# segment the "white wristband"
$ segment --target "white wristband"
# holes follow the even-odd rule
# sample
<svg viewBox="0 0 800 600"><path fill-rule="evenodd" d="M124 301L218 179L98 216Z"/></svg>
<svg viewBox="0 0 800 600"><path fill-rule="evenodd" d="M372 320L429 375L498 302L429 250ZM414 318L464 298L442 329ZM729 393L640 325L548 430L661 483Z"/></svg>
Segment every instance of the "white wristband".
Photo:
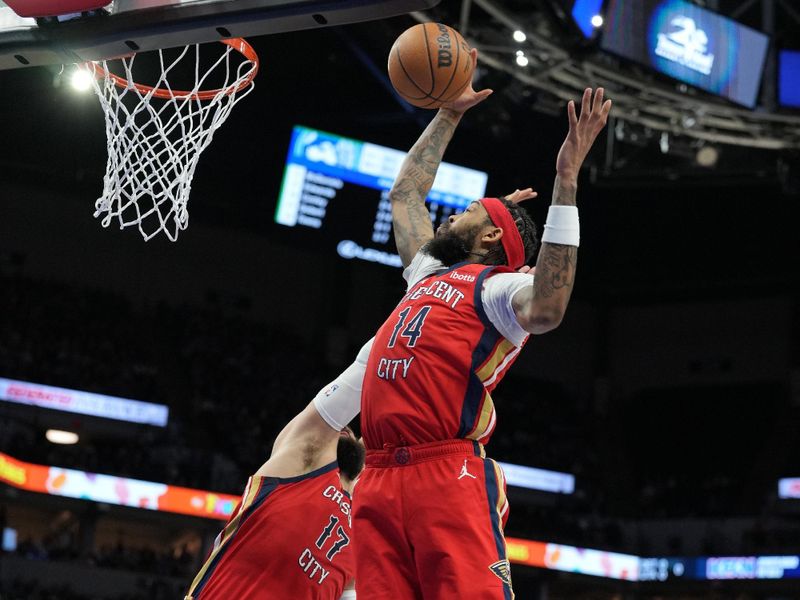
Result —
<svg viewBox="0 0 800 600"><path fill-rule="evenodd" d="M542 242L552 243L564 245L579 246L580 236L580 232L578 210L577 206L551 205L549 209L542 237Z"/></svg>
<svg viewBox="0 0 800 600"><path fill-rule="evenodd" d="M360 412L362 384L373 340L372 339L361 348L355 361L335 380L317 394L313 401L318 413L335 431L341 431Z"/></svg>

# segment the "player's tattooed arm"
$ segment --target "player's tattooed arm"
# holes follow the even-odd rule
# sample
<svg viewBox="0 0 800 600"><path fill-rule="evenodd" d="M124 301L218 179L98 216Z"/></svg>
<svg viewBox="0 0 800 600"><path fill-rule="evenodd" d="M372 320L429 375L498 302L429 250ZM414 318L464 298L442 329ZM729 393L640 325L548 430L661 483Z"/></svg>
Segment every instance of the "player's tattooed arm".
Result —
<svg viewBox="0 0 800 600"><path fill-rule="evenodd" d="M533 287L534 295L547 299L553 298L557 294L561 295L558 304L563 304L563 310L554 311L563 314L570 297L574 280L577 263L577 247L544 242L542 246L536 264L536 276ZM570 179L565 179L558 175L555 180L552 205L576 206L577 181Z"/></svg>
<svg viewBox="0 0 800 600"><path fill-rule="evenodd" d="M404 267L410 263L421 247L433 238L434 232L429 211L425 204L425 199L429 193L445 151L464 112L486 99L493 91L488 89L476 92L470 84L459 97L443 106L411 149L403 162L397 178L390 192L395 240ZM472 49L471 54L473 70L477 64L477 49Z"/></svg>
<svg viewBox="0 0 800 600"><path fill-rule="evenodd" d="M429 192L446 149L461 118L461 114L443 108L437 114L411 149L403 162L399 173L389 194L392 206L393 225L396 244L404 266L408 265L422 246L434 237L434 233L429 211L425 204L425 199Z"/></svg>
<svg viewBox="0 0 800 600"><path fill-rule="evenodd" d="M546 242L541 245L535 268L535 277L532 285L519 291L513 298L512 304L519 322L529 333L540 334L552 330L560 324L571 296L577 265L577 247ZM575 180L563 178L557 174L554 186L553 205L576 205L577 184Z"/></svg>
<svg viewBox="0 0 800 600"><path fill-rule="evenodd" d="M517 293L511 301L519 323L530 333L539 334L553 329L559 325L565 313L572 292L577 264L577 246L566 245L544 242L537 259L533 284ZM552 205L576 206L577 181L579 170L595 139L605 125L611 106L610 100L603 101L604 88L598 88L593 98L592 90L588 87L583 94L580 118L576 114L574 102L568 103L569 132L558 154Z"/></svg>

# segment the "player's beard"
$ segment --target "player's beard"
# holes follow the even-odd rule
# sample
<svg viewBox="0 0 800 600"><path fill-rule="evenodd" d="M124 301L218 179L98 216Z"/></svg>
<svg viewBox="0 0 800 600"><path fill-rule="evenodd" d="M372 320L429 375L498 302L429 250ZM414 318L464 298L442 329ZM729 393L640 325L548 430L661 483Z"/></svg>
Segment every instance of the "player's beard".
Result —
<svg viewBox="0 0 800 600"><path fill-rule="evenodd" d="M439 234L427 243L425 250L429 255L438 260L448 267L467 260L471 253L470 249L481 226L477 225L460 234L451 230L449 223L444 223Z"/></svg>
<svg viewBox="0 0 800 600"><path fill-rule="evenodd" d="M358 476L364 467L365 455L365 449L362 443L352 437L346 436L340 436L337 446L337 461L340 472L350 481L354 481Z"/></svg>

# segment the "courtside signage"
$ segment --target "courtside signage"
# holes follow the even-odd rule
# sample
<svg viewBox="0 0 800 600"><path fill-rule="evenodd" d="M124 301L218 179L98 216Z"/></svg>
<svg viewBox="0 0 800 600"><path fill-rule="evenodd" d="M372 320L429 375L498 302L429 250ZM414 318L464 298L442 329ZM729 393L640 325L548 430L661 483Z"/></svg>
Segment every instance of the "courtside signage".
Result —
<svg viewBox="0 0 800 600"><path fill-rule="evenodd" d="M212 519L227 520L239 500L238 496L229 495L153 482L28 463L0 452L0 482L21 489L33 492L151 510L170 512Z"/></svg>
<svg viewBox="0 0 800 600"><path fill-rule="evenodd" d="M644 557L517 538L506 538L509 562L535 567L619 580L661 582L676 580L779 580L800 578L800 555L704 557Z"/></svg>
<svg viewBox="0 0 800 600"><path fill-rule="evenodd" d="M514 464L498 462L503 470L507 484L512 486L554 493L569 494L574 493L575 485L575 477L571 474Z"/></svg>
<svg viewBox="0 0 800 600"><path fill-rule="evenodd" d="M788 556L753 556L731 557L708 557L705 562L705 578L711 580L746 579L780 579L800 577L800 557L790 555Z"/></svg>
<svg viewBox="0 0 800 600"><path fill-rule="evenodd" d="M800 555L769 556L650 558L554 543L507 537L507 557L511 563L540 568L627 581L664 581L676 578L702 580L737 579L779 579L800 578ZM114 476L28 463L0 452L0 482L28 491L124 506L223 520L230 517L239 500L238 496Z"/></svg>
<svg viewBox="0 0 800 600"><path fill-rule="evenodd" d="M793 478L783 478L779 480L778 485L779 498L784 499L800 499L800 477Z"/></svg>
<svg viewBox="0 0 800 600"><path fill-rule="evenodd" d="M8 379L0 378L0 400L55 410L163 427L167 425L169 409L164 405L75 390Z"/></svg>
<svg viewBox="0 0 800 600"><path fill-rule="evenodd" d="M508 559L513 563L548 569L621 580L638 581L639 565L640 558L637 556L575 547L566 545L514 538L506 538Z"/></svg>

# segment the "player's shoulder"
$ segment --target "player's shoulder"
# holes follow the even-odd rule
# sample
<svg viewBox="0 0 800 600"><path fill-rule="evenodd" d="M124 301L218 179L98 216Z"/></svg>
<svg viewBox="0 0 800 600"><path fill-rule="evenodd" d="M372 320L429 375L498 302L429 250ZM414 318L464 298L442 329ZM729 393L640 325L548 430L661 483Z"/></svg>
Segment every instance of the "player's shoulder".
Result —
<svg viewBox="0 0 800 600"><path fill-rule="evenodd" d="M332 481L339 481L339 471L337 463L334 461L312 471L292 476L273 476L268 473L257 473L253 478L262 485L279 486L291 486L299 484L306 484L311 485L317 483Z"/></svg>
<svg viewBox="0 0 800 600"><path fill-rule="evenodd" d="M482 288L482 296L485 301L491 297L500 297L509 301L520 289L533 284L534 276L529 273L520 273L507 268L499 268L501 269L491 271L483 281Z"/></svg>
<svg viewBox="0 0 800 600"><path fill-rule="evenodd" d="M407 267L403 270L403 276L406 281L409 288L417 284L423 279L446 269L443 263L426 252L424 248L419 250Z"/></svg>

